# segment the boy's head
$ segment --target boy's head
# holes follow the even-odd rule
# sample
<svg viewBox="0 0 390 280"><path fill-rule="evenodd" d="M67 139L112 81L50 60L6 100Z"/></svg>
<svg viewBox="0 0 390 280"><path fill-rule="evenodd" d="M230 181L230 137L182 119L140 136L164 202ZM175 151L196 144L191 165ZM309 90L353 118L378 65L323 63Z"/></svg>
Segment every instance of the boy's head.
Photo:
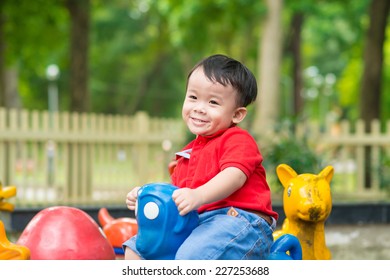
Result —
<svg viewBox="0 0 390 280"><path fill-rule="evenodd" d="M224 55L213 55L199 62L190 72L187 80L186 95L182 110L182 116L186 123L189 129L193 134L207 136L236 125L244 119L247 113L246 106L255 101L257 93L257 87L256 80L252 73L241 63Z"/></svg>
<svg viewBox="0 0 390 280"><path fill-rule="evenodd" d="M227 56L219 54L216 54L208 57L202 60L195 65L189 73L187 79L187 87L188 85L188 80L195 70L201 67L208 79L214 82L217 82L225 86L230 85L237 91L237 107L246 107L255 101L257 96L257 82L255 77L251 71L244 65L240 62Z"/></svg>

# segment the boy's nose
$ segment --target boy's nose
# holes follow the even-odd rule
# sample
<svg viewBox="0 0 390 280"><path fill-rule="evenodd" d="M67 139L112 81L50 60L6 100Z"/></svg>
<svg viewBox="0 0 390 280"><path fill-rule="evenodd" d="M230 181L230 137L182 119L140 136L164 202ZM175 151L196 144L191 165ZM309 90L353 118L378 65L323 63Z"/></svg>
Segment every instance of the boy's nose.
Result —
<svg viewBox="0 0 390 280"><path fill-rule="evenodd" d="M205 113L205 108L204 104L199 103L194 107L194 111L197 112L201 113Z"/></svg>

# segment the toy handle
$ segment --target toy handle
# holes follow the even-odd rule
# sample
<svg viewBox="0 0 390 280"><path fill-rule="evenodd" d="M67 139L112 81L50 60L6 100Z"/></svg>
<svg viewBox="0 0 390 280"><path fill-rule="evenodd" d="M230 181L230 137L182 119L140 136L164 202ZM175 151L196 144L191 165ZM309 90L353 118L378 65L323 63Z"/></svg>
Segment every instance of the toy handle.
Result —
<svg viewBox="0 0 390 280"><path fill-rule="evenodd" d="M297 237L291 234L284 234L276 240L275 241L271 247L271 255L270 253L269 259L280 260L302 260L302 248L299 241ZM289 256L287 253L288 251L290 254Z"/></svg>

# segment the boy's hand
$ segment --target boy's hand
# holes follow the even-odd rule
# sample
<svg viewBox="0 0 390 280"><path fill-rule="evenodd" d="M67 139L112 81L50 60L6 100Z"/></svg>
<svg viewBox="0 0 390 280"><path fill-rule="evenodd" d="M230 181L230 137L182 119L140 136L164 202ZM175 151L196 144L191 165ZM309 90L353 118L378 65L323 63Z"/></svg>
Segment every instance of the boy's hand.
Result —
<svg viewBox="0 0 390 280"><path fill-rule="evenodd" d="M126 204L128 209L131 210L135 210L135 207L138 195L138 192L140 188L139 186L137 187L135 187L127 194L126 199Z"/></svg>
<svg viewBox="0 0 390 280"><path fill-rule="evenodd" d="M183 216L190 212L190 211L195 210L200 207L203 203L203 199L200 193L197 189L184 188L180 188L180 189L175 190L172 195L172 198L176 205L178 209L180 215Z"/></svg>

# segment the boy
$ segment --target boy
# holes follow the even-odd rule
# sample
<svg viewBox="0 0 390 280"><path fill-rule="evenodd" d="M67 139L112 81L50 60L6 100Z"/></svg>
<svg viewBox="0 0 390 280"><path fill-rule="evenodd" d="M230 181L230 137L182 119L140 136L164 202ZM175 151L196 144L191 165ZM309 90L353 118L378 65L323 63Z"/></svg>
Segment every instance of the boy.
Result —
<svg viewBox="0 0 390 280"><path fill-rule="evenodd" d="M257 84L254 75L241 63L224 55L213 55L199 62L190 72L187 79L186 95L182 109L182 117L190 131L196 135L196 139L187 144L176 156L177 164L171 177L172 184L179 187L172 196L181 216L193 210L197 210L199 214L199 225L184 242L176 253L176 259L266 259L273 241L272 233L275 227L278 214L272 210L270 189L266 181L266 174L262 164L262 157L254 139L249 133L237 126L246 117L248 105L255 101L257 94ZM124 243L126 259L142 259L135 249L135 237ZM129 209L134 211L138 187L128 193L126 202Z"/></svg>

